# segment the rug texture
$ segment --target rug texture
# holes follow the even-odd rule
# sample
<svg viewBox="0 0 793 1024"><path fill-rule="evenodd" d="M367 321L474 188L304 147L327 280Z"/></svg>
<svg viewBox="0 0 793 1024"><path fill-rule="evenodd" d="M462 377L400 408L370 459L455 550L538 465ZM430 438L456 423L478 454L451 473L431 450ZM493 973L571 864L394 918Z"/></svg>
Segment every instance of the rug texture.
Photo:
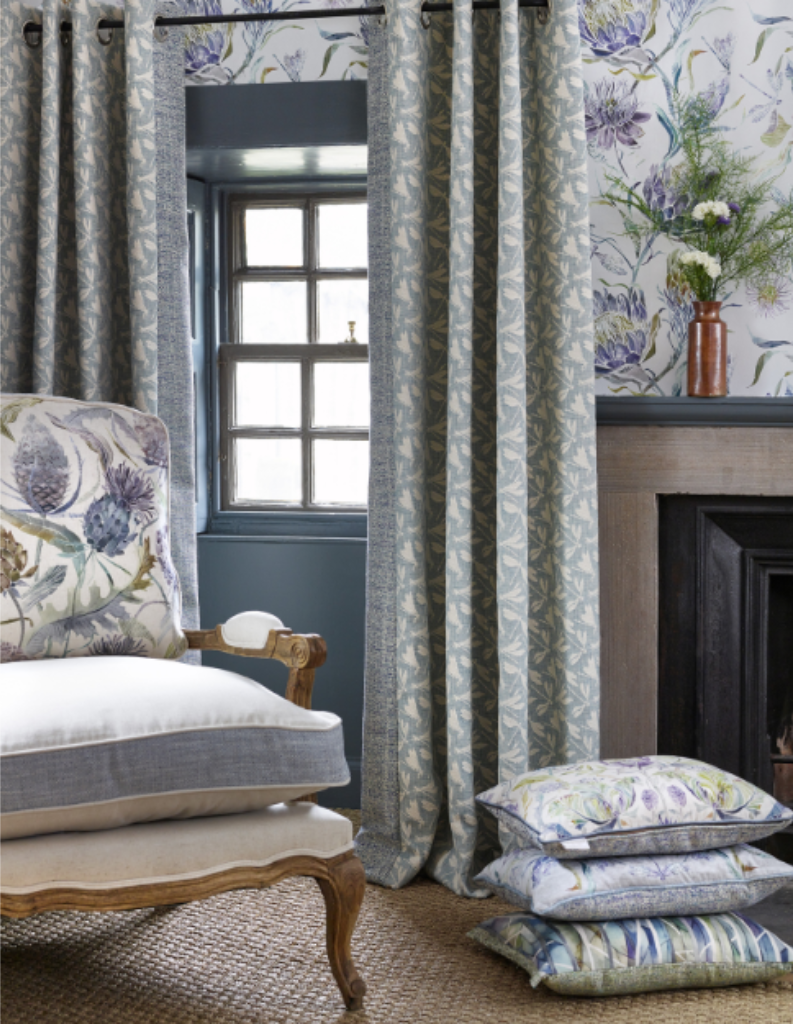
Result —
<svg viewBox="0 0 793 1024"><path fill-rule="evenodd" d="M353 944L354 957L369 990L362 1013L346 1014L324 952L324 907L317 885L310 879L292 879L269 890L232 892L180 907L101 914L54 912L25 920L3 922L2 1024L265 1024L541 1024L792 1024L793 986L786 981L753 986L599 999L569 999L531 988L525 972L466 938L466 932L487 917L513 909L494 898L482 901L458 897L439 884L422 878L399 892L369 885Z"/></svg>

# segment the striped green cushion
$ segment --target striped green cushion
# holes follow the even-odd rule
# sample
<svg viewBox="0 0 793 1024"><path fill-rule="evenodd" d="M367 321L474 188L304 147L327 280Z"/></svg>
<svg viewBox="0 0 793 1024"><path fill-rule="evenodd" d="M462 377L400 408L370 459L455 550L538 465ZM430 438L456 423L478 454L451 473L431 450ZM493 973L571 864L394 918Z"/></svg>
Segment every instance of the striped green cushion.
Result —
<svg viewBox="0 0 793 1024"><path fill-rule="evenodd" d="M647 918L602 922L574 923L553 922L525 913L494 917L474 929L469 936L528 970L533 988L543 983L558 993L579 996L600 996L657 990L723 986L768 980L793 971L793 949L754 921L738 913L693 917Z"/></svg>

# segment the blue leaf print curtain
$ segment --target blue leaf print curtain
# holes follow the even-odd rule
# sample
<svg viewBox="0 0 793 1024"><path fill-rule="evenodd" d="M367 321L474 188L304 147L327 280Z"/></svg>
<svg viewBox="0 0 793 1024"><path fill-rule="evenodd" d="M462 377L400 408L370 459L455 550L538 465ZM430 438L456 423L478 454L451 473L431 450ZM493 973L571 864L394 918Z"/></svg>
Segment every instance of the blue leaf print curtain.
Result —
<svg viewBox="0 0 793 1024"><path fill-rule="evenodd" d="M369 183L372 412L362 830L357 846L371 880L394 887L407 883L421 868L459 893L481 896L469 879L499 848L495 827L476 813L475 793L530 768L598 756L599 648L596 482L586 143L576 0L556 0L547 24L533 10L519 11L516 0L502 0L500 12L472 12L470 0L455 3L454 15L433 15L429 29L421 25L420 0L390 4L387 25L371 28L369 95Z"/></svg>
<svg viewBox="0 0 793 1024"><path fill-rule="evenodd" d="M46 0L41 9L14 1L3 5L2 192L2 390L115 402L160 415L169 429L171 448L171 544L182 587L185 627L198 625L194 492L193 383L189 332L184 124L184 43L181 30L154 33L155 16L180 12L178 3L127 0L124 10L83 0L68 5ZM23 26L30 21L44 24L39 46L25 43ZM97 21L124 17L125 30L97 34ZM73 23L70 34L59 31L63 20Z"/></svg>

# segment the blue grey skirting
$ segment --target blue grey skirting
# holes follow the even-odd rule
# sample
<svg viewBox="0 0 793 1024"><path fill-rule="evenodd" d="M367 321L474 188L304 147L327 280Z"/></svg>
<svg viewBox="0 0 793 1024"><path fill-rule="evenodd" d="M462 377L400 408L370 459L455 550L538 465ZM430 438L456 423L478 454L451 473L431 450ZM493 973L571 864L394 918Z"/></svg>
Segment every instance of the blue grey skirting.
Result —
<svg viewBox="0 0 793 1024"><path fill-rule="evenodd" d="M326 731L300 731L274 728L260 729L250 727L213 729L145 737L52 750L9 754L2 757L1 788L3 813L50 809L174 792L299 785L346 786L350 778L344 752L342 724Z"/></svg>

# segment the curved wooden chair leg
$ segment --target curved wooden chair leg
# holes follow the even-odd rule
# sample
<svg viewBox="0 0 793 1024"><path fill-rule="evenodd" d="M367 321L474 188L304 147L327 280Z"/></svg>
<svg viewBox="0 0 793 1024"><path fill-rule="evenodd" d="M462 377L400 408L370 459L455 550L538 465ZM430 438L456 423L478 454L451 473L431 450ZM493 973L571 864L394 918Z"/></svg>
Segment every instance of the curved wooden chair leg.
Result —
<svg viewBox="0 0 793 1024"><path fill-rule="evenodd" d="M327 923L327 951L333 973L348 1010L362 1010L366 986L357 971L351 957L351 939L365 891L365 875L362 863L356 856L352 855L329 865L327 877L318 877L317 881L322 891L326 905Z"/></svg>

